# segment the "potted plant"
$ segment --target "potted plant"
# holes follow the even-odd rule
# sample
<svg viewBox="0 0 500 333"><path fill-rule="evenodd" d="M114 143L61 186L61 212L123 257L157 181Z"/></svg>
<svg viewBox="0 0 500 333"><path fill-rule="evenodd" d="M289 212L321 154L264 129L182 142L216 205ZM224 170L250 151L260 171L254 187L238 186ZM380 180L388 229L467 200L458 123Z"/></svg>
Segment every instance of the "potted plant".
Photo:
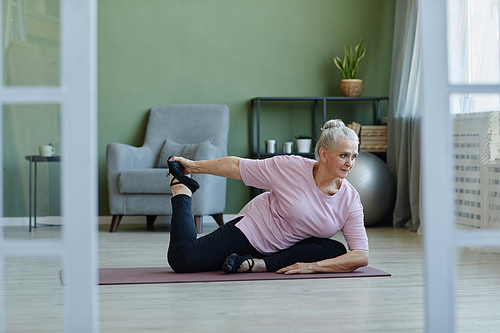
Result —
<svg viewBox="0 0 500 333"><path fill-rule="evenodd" d="M363 83L361 79L357 79L357 75L360 61L365 55L366 49L362 47L363 41L362 37L360 41L356 46L354 50L350 44L344 47L345 54L344 55L344 60L342 61L338 56L334 57L334 61L335 65L339 68L342 73L344 78L341 82L340 86L342 95L346 97L359 97L363 90Z"/></svg>
<svg viewBox="0 0 500 333"><path fill-rule="evenodd" d="M297 146L297 151L300 153L309 153L311 149L312 137L310 136L301 135L294 138L296 138Z"/></svg>

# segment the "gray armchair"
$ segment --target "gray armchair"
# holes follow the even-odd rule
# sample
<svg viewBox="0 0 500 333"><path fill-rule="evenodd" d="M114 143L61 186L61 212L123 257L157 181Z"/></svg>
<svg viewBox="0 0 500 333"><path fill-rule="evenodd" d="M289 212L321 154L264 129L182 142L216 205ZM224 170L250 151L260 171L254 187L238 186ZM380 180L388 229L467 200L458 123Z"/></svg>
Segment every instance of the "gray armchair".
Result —
<svg viewBox="0 0 500 333"><path fill-rule="evenodd" d="M193 105L176 105L153 107L150 114L144 143L141 148L117 143L108 144L106 157L107 163L107 175L110 211L113 216L109 232L116 232L123 215L146 215L147 225L152 227L157 215L172 215L170 200L172 196L167 175L168 168L167 159L170 155L181 156L195 160L213 159L227 156L227 149L229 122L229 107L220 105L191 104ZM219 225L223 225L222 215L225 208L226 178L209 175L197 174L192 176L200 185L200 189L193 195L192 210L198 232L202 232L202 215L212 215Z"/></svg>

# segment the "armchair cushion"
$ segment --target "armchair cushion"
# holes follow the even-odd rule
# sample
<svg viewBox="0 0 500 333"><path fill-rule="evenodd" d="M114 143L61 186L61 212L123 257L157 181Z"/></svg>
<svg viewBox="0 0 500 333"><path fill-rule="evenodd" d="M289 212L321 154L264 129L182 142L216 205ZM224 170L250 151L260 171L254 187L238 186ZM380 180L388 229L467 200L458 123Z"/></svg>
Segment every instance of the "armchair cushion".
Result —
<svg viewBox="0 0 500 333"><path fill-rule="evenodd" d="M171 140L166 139L160 153L157 168L168 168L168 157L173 155L174 156L178 156L193 160L203 160L212 159L218 157L218 148L212 144L209 140L200 143L190 144L180 144Z"/></svg>
<svg viewBox="0 0 500 333"><path fill-rule="evenodd" d="M122 171L119 175L119 192L122 194L172 194L169 184L168 171L167 169L153 169L131 169Z"/></svg>

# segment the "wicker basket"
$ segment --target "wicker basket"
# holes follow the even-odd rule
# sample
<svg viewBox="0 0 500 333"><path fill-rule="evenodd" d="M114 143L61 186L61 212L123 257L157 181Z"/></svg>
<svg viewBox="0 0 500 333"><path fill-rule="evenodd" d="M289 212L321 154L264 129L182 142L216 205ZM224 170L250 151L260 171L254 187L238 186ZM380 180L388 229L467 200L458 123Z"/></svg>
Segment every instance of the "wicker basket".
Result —
<svg viewBox="0 0 500 333"><path fill-rule="evenodd" d="M341 82L340 87L342 96L347 97L357 97L361 96L363 89L363 81L360 79L343 79Z"/></svg>

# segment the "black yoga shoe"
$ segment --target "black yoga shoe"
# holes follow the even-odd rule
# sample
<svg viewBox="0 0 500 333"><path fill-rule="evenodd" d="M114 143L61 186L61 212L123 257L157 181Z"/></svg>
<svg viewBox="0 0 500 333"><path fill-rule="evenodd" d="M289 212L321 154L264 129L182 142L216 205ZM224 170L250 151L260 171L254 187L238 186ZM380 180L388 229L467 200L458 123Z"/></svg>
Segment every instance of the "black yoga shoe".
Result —
<svg viewBox="0 0 500 333"><path fill-rule="evenodd" d="M251 273L254 266L254 261L252 256L251 255L247 255L241 256L235 253L233 253L227 257L223 265L223 270L226 274L237 273L238 273L241 266L245 261L248 261L249 267L249 269L244 272Z"/></svg>
<svg viewBox="0 0 500 333"><path fill-rule="evenodd" d="M182 184L189 188L189 189L193 195L199 187L200 187L197 181L183 174L182 172L180 163L176 161L170 161L170 159L174 156L170 156L168 159L169 173L173 175L173 177L170 183L170 187L171 186L179 184ZM175 182L173 181L178 180Z"/></svg>

